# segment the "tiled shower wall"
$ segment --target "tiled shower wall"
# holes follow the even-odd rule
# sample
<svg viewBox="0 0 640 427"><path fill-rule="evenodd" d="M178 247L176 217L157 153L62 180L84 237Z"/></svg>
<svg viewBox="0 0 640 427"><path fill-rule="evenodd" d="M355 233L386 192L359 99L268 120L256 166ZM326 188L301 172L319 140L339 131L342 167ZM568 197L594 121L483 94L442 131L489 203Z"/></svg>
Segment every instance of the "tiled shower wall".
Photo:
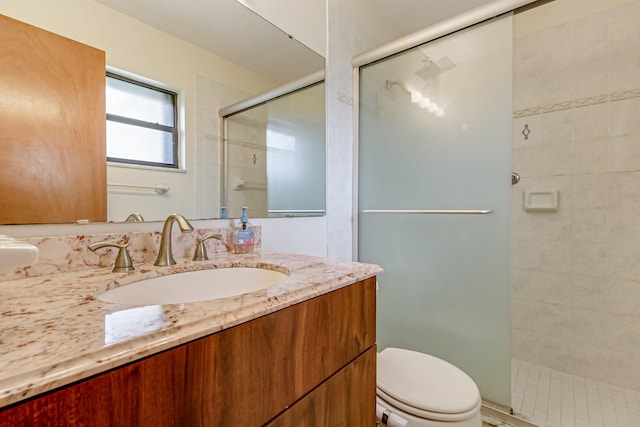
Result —
<svg viewBox="0 0 640 427"><path fill-rule="evenodd" d="M513 357L589 378L640 390L640 24L640 1L633 2L516 39L514 61L513 168L522 178L520 183L512 187L512 293ZM523 208L524 190L539 191L558 190L559 209L554 212L526 212Z"/></svg>
<svg viewBox="0 0 640 427"><path fill-rule="evenodd" d="M219 117L219 110L223 108L249 98L252 94L231 87L203 76L196 76L196 85L196 174L195 184L196 192L196 218L212 218L219 217L220 193L220 170L222 166L221 151L221 121ZM235 217L239 216L237 212L232 212Z"/></svg>
<svg viewBox="0 0 640 427"><path fill-rule="evenodd" d="M197 218L219 217L220 183L220 170L223 162L221 158L221 121L219 115L219 109L250 98L251 94L225 85L202 76L198 76L196 81L197 85L197 118L196 122L197 136L197 173L196 184ZM227 195L227 203L231 207L228 212L229 217L239 218L240 212L239 206L249 206L249 217L267 217L266 168L266 144L264 136L266 121L264 112L249 112L241 114L244 119L236 118L233 124L234 135L229 140L229 178L233 185L229 189ZM251 183L253 186L239 186L240 182Z"/></svg>
<svg viewBox="0 0 640 427"><path fill-rule="evenodd" d="M239 113L229 118L227 126L227 177L229 181L227 185L227 205L230 217L239 217L241 213L239 209L241 205L248 207L248 217L268 217L267 178L267 108L265 104Z"/></svg>

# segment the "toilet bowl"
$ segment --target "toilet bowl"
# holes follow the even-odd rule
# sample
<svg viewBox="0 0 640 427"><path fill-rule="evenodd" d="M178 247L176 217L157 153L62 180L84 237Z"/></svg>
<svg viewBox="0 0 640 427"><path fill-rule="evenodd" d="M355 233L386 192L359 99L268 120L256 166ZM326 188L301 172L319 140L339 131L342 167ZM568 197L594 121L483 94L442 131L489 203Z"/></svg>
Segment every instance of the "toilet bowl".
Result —
<svg viewBox="0 0 640 427"><path fill-rule="evenodd" d="M480 393L474 381L465 373L450 363L433 356L405 349L387 348L378 354L377 363L377 403L387 411L409 422L409 427L482 427Z"/></svg>

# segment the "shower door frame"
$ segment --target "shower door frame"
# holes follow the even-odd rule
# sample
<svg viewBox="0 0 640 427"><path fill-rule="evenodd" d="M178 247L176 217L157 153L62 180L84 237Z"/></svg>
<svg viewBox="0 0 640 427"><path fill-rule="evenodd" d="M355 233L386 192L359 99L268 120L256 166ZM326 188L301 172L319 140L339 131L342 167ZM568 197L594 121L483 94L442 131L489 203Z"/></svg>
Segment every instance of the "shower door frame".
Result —
<svg viewBox="0 0 640 427"><path fill-rule="evenodd" d="M399 53L427 43L507 13L512 12L519 8L534 2L536 0L503 0L490 3L426 28L421 31L397 40L372 51L354 57L352 61L353 70L353 144L353 224L352 235L353 259L358 260L359 204L358 184L359 174L358 166L359 158L359 139L360 68ZM490 411L493 416L506 420L514 421L509 414L511 408L498 408L494 405L488 405L483 402L484 410Z"/></svg>

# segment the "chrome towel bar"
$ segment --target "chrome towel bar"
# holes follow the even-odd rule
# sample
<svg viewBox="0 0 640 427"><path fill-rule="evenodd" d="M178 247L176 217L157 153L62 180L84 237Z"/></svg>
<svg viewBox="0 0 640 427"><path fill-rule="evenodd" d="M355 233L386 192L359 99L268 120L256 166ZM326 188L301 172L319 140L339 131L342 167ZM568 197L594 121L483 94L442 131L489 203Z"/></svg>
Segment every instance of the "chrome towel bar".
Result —
<svg viewBox="0 0 640 427"><path fill-rule="evenodd" d="M325 210L268 210L268 213L280 214L287 213L313 213L322 214L326 213Z"/></svg>
<svg viewBox="0 0 640 427"><path fill-rule="evenodd" d="M170 186L166 184L157 184L152 186L142 185L137 185L117 183L108 183L107 185L111 187L133 188L138 189L145 189L154 190L158 194L165 194L170 190Z"/></svg>
<svg viewBox="0 0 640 427"><path fill-rule="evenodd" d="M452 214L475 215L482 215L492 213L492 210L362 210L362 213L383 214Z"/></svg>

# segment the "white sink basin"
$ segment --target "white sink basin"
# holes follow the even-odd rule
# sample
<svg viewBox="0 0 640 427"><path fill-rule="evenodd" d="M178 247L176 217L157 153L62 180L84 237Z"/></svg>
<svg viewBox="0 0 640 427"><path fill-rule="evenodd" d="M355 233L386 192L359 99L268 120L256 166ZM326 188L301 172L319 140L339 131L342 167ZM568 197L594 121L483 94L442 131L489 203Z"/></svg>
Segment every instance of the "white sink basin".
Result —
<svg viewBox="0 0 640 427"><path fill-rule="evenodd" d="M98 299L107 302L130 305L142 305L175 304L210 300L231 297L265 289L284 280L288 275L279 271L257 268L220 268L216 269L193 271L152 278L143 280L115 288L98 295Z"/></svg>

